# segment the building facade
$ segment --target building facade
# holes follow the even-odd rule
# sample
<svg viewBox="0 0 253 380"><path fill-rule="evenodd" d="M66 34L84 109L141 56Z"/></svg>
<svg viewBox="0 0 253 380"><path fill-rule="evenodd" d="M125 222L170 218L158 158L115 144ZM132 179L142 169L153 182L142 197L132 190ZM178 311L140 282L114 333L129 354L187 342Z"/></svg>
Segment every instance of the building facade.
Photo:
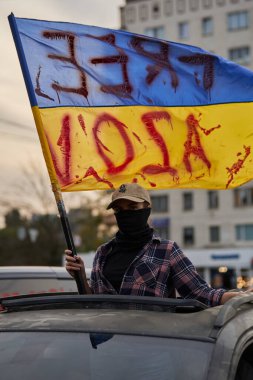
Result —
<svg viewBox="0 0 253 380"><path fill-rule="evenodd" d="M210 269L208 273L203 266L203 260L200 268L210 281L220 274L224 277L229 273L234 280L233 284L241 284L245 285L244 280L253 283L251 266L253 255L253 181L237 189L231 190L208 191L204 190L164 190L152 192L153 213L152 222L154 226L164 238L170 238L176 241L186 252L190 252L196 267L199 254L211 253L205 262ZM209 51L229 59L247 67L253 70L253 0L127 0L125 6L121 8L121 28L132 32L181 43L199 46ZM244 250L247 250L248 261L245 261ZM216 257L212 263L212 257ZM229 269L225 266L229 263Z"/></svg>
<svg viewBox="0 0 253 380"><path fill-rule="evenodd" d="M191 45L196 45L253 69L252 53L253 47L253 26L252 22L253 12L253 0L127 0L125 7L121 8L121 27L132 32Z"/></svg>

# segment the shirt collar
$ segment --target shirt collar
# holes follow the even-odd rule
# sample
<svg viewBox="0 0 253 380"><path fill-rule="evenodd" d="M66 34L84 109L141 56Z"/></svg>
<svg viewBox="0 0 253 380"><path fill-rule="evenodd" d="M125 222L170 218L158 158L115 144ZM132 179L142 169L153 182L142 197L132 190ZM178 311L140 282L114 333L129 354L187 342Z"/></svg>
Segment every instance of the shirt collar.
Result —
<svg viewBox="0 0 253 380"><path fill-rule="evenodd" d="M152 240L155 241L159 241L157 242L161 243L161 239L162 240L160 236L155 233L153 233Z"/></svg>

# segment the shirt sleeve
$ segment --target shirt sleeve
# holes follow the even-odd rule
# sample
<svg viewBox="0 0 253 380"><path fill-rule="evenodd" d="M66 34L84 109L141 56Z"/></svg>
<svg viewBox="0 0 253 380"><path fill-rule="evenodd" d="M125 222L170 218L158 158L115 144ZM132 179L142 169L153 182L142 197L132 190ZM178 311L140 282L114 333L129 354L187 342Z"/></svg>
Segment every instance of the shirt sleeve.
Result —
<svg viewBox="0 0 253 380"><path fill-rule="evenodd" d="M101 245L97 250L94 257L93 262L90 279L90 286L92 293L95 293L95 286L98 280L99 261L99 259L101 251Z"/></svg>
<svg viewBox="0 0 253 380"><path fill-rule="evenodd" d="M190 260L186 257L182 251L174 241L170 254L170 265L171 275L174 287L176 288L181 297L189 299L195 299L209 306L216 306L220 304L221 298L224 293L225 293L225 289L215 289L209 286L206 282L197 272L194 266Z"/></svg>

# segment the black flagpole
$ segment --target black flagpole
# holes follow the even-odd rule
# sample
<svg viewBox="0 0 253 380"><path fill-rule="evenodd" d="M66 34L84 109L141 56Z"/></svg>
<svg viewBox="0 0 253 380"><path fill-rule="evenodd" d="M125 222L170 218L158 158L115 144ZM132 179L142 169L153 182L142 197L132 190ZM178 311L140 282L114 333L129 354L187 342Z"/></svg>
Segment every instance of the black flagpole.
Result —
<svg viewBox="0 0 253 380"><path fill-rule="evenodd" d="M72 254L74 258L77 254L76 249L74 243L72 234L69 222L62 197L61 192L57 187L58 186L52 186L52 188L55 198L60 218L62 227L66 241L67 245L67 248L72 251ZM75 273L75 280L77 285L78 293L81 294L87 294L86 288L80 272Z"/></svg>

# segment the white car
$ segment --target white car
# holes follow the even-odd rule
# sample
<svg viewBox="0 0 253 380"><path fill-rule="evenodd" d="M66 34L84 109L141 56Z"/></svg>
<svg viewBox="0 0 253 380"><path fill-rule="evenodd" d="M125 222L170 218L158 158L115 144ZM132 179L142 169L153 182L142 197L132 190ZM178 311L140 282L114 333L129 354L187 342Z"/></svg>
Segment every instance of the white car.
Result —
<svg viewBox="0 0 253 380"><path fill-rule="evenodd" d="M77 292L77 288L76 283L68 273L64 267L36 266L4 266L0 268L0 297L6 297L27 294L70 292ZM91 269L87 269L87 278L90 278Z"/></svg>

